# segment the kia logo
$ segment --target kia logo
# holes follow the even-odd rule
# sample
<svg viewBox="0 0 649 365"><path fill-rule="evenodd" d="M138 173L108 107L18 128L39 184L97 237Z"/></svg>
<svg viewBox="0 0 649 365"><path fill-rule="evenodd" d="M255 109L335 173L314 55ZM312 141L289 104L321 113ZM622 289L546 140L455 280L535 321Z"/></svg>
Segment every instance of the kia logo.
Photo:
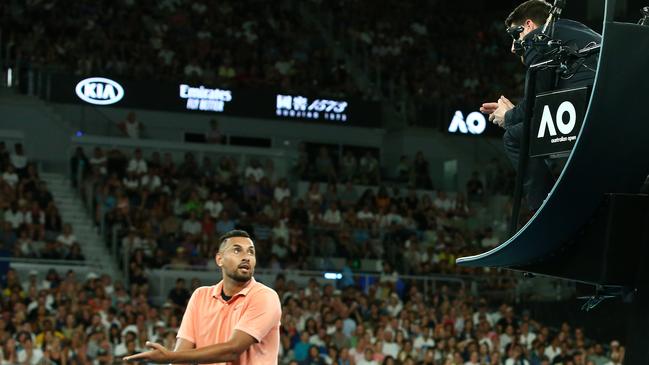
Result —
<svg viewBox="0 0 649 365"><path fill-rule="evenodd" d="M84 101L92 104L101 105L108 105L116 103L122 99L124 95L124 88L116 82L110 79L99 77L91 77L93 78L88 78L81 81L77 84L75 90L78 97Z"/></svg>

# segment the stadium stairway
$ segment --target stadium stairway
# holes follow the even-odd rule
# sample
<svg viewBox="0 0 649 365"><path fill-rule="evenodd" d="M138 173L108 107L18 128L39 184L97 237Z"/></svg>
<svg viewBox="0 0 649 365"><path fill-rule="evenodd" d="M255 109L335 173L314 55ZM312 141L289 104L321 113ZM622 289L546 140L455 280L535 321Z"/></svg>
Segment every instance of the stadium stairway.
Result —
<svg viewBox="0 0 649 365"><path fill-rule="evenodd" d="M56 173L41 173L41 178L47 183L48 189L52 194L56 205L59 210L63 223L71 223L73 231L80 245L87 262L95 264L101 267L103 273L110 275L115 280L119 271L115 261L111 256L109 250L104 243L95 226L78 193L71 185L69 178L62 174Z"/></svg>

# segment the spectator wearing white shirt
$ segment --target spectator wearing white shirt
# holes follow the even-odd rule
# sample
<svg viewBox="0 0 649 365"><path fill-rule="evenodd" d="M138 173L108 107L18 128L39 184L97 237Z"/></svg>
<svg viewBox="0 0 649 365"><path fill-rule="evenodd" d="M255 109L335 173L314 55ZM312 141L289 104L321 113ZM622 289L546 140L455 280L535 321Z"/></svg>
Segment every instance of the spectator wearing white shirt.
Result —
<svg viewBox="0 0 649 365"><path fill-rule="evenodd" d="M140 176L148 172L148 168L147 163L142 156L142 152L139 148L135 150L134 156L129 162L127 170L129 172L133 172L137 175Z"/></svg>
<svg viewBox="0 0 649 365"><path fill-rule="evenodd" d="M196 217L196 215L194 211L192 211L187 219L183 222L182 227L182 231L187 234L190 234L196 236L200 234L202 230L202 226L200 222Z"/></svg>
<svg viewBox="0 0 649 365"><path fill-rule="evenodd" d="M140 180L140 186L148 188L151 192L155 191L162 186L162 181L158 174L158 170L155 168L148 168L147 173L142 176Z"/></svg>
<svg viewBox="0 0 649 365"><path fill-rule="evenodd" d="M388 226L398 226L402 225L403 221L403 218L401 214L399 214L398 210L396 205L392 205L390 208L390 212L385 216Z"/></svg>
<svg viewBox="0 0 649 365"><path fill-rule="evenodd" d="M250 164L246 168L244 173L244 177L247 179L248 177L252 176L256 182L259 182L265 175L265 173L262 167L258 161L259 160L253 159Z"/></svg>
<svg viewBox="0 0 649 365"><path fill-rule="evenodd" d="M14 201L11 205L10 209L6 210L4 214L4 221L11 223L12 228L15 230L19 229L25 222L25 217L22 211L18 209L18 205Z"/></svg>
<svg viewBox="0 0 649 365"><path fill-rule="evenodd" d="M324 214L322 219L325 224L334 227L338 226L342 223L342 218L341 213L336 203L334 201L327 209Z"/></svg>
<svg viewBox="0 0 649 365"><path fill-rule="evenodd" d="M132 111L127 114L126 120L122 121L118 125L124 136L134 139L140 139L141 133L143 126L136 118L136 114Z"/></svg>
<svg viewBox="0 0 649 365"><path fill-rule="evenodd" d="M219 218L220 214L223 209L223 205L220 201L219 192L212 192L210 199L206 201L204 205L204 209L209 212L211 218L215 220Z"/></svg>
<svg viewBox="0 0 649 365"><path fill-rule="evenodd" d="M42 236L44 235L45 215L44 211L41 208L37 202L32 202L32 206L30 210L25 214L25 223L29 226L30 230L34 232L38 232Z"/></svg>
<svg viewBox="0 0 649 365"><path fill-rule="evenodd" d="M62 245L67 251L72 245L73 244L78 242L76 237L73 233L72 227L71 224L67 223L63 225L63 232L57 237L56 241Z"/></svg>
<svg viewBox="0 0 649 365"><path fill-rule="evenodd" d="M440 210L447 212L453 209L454 203L451 199L449 199L446 193L442 191L441 191L439 192L438 192L437 196L433 202L433 205Z"/></svg>
<svg viewBox="0 0 649 365"><path fill-rule="evenodd" d="M508 345L514 342L515 338L515 336L514 329L512 325L508 325L505 329L505 332L500 335L500 348L501 352L504 352Z"/></svg>
<svg viewBox="0 0 649 365"><path fill-rule="evenodd" d="M379 363L375 360L374 359L374 351L370 346L366 348L364 353L364 357L356 362L356 365L379 365Z"/></svg>
<svg viewBox="0 0 649 365"><path fill-rule="evenodd" d="M561 354L561 349L558 336L555 336L550 345L549 345L545 348L544 355L547 356L551 363L553 361L555 357Z"/></svg>
<svg viewBox="0 0 649 365"><path fill-rule="evenodd" d="M128 252L132 252L138 248L142 248L142 239L138 236L137 231L134 227L130 227L128 233L122 240L122 247L125 248Z"/></svg>
<svg viewBox="0 0 649 365"><path fill-rule="evenodd" d="M16 143L14 146L14 153L10 155L10 160L11 164L16 170L18 174L22 176L26 171L28 161L27 157L24 153L23 147L21 143Z"/></svg>
<svg viewBox="0 0 649 365"><path fill-rule="evenodd" d="M288 184L286 179L281 179L276 187L275 186L274 193L274 198L277 202L281 202L285 199L290 199L291 195L291 192L289 188L288 189Z"/></svg>
<svg viewBox="0 0 649 365"><path fill-rule="evenodd" d="M136 175L135 171L128 171L126 175L122 180L122 183L129 196L132 194L137 193L138 190L140 186L140 180Z"/></svg>
<svg viewBox="0 0 649 365"><path fill-rule="evenodd" d="M44 359L44 354L42 350L33 344L31 336L25 336L21 342L21 345L16 354L18 363L28 365L34 365L43 363Z"/></svg>
<svg viewBox="0 0 649 365"><path fill-rule="evenodd" d="M536 334L530 331L528 322L523 322L520 327L520 330L519 343L524 346L529 350L531 350L533 341L536 339Z"/></svg>
<svg viewBox="0 0 649 365"><path fill-rule="evenodd" d="M2 175L2 179L14 189L19 181L19 177L17 173L15 171L15 167L11 164L6 167L6 169Z"/></svg>
<svg viewBox="0 0 649 365"><path fill-rule="evenodd" d="M370 209L369 205L365 205L363 209L357 213L357 218L362 221L368 222L374 220L375 216L373 212Z"/></svg>
<svg viewBox="0 0 649 365"><path fill-rule="evenodd" d="M417 325L415 328L415 332L416 336L414 336L413 346L416 351L419 351L423 349L431 349L435 347L435 341L432 336L433 328L422 328Z"/></svg>
<svg viewBox="0 0 649 365"><path fill-rule="evenodd" d="M521 346L517 344L512 344L511 348L510 348L508 353L508 357L505 362L505 365L529 365L529 361L525 357L523 350Z"/></svg>
<svg viewBox="0 0 649 365"><path fill-rule="evenodd" d="M20 232L20 236L16 242L17 254L21 257L35 257L37 256L33 241L28 235L28 230L24 229Z"/></svg>

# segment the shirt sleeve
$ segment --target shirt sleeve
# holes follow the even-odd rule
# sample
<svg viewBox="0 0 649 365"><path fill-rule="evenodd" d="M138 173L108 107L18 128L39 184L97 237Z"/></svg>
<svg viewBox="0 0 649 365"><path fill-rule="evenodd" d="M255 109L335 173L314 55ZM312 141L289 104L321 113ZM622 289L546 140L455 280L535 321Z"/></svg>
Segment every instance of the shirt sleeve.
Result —
<svg viewBox="0 0 649 365"><path fill-rule="evenodd" d="M177 334L177 338L182 338L195 344L197 343L196 339L194 321L196 314L196 308L197 302L198 290L196 290L191 296L189 300L182 320Z"/></svg>
<svg viewBox="0 0 649 365"><path fill-rule="evenodd" d="M244 310L245 311L235 327L235 330L240 330L250 335L259 342L275 327L279 326L281 318L281 305L277 293L271 290L263 290L253 294L253 297L249 304Z"/></svg>

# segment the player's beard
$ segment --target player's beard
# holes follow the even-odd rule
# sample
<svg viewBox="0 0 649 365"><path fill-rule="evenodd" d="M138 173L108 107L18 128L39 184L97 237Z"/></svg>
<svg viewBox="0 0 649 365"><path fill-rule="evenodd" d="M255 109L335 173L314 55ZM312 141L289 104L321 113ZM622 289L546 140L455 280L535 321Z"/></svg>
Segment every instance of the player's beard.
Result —
<svg viewBox="0 0 649 365"><path fill-rule="evenodd" d="M230 278L238 282L243 283L247 282L248 281L252 278L254 272L255 271L251 268L247 274L243 274L239 272L238 268L232 271L226 271L226 275Z"/></svg>

